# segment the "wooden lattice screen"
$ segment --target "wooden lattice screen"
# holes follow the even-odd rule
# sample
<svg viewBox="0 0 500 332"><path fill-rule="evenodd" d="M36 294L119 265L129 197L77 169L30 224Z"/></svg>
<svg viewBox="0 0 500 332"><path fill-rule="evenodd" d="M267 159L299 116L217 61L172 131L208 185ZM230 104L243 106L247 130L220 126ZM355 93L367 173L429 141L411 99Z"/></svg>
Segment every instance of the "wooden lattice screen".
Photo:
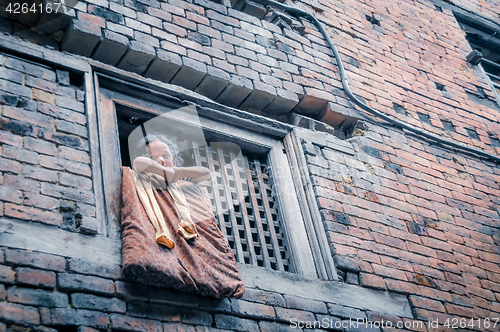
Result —
<svg viewBox="0 0 500 332"><path fill-rule="evenodd" d="M277 209L277 205L273 197L271 183L266 167L265 158L255 157L245 153L237 153L216 147L204 146L197 146L194 142L192 148L195 165L207 167L212 171L212 178L206 182L211 199L214 211L219 223L219 227L227 240L238 262L265 267L280 271L289 271L293 272L289 260L286 241L281 223L280 213Z"/></svg>

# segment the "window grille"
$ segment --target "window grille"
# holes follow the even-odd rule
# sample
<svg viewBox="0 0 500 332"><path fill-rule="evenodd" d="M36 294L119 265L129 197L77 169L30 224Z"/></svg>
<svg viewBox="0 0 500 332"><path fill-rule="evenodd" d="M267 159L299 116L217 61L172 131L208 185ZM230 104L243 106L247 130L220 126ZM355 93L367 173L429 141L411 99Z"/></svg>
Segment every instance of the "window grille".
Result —
<svg viewBox="0 0 500 332"><path fill-rule="evenodd" d="M497 99L497 103L500 103L500 38L497 37L497 32L490 29L491 28L476 20L471 17L457 17L462 29L465 33L471 48L480 52L482 57L481 60L481 64L485 72L488 77L489 83Z"/></svg>
<svg viewBox="0 0 500 332"><path fill-rule="evenodd" d="M261 156L254 156L249 153L237 153L215 146L198 146L194 142L192 148L195 165L208 167L212 173L211 179L206 182L215 215L219 223L219 227L230 246L238 262L266 267L279 271L290 271L288 252L280 215L273 195L272 184L265 159Z"/></svg>

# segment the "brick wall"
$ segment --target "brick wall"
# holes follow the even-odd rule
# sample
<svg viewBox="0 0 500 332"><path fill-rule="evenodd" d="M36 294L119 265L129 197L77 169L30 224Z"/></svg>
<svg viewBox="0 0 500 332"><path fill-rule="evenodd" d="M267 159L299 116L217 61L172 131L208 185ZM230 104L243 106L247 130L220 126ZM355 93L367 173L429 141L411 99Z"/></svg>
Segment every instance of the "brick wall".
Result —
<svg viewBox="0 0 500 332"><path fill-rule="evenodd" d="M320 141L303 143L310 165L309 170L332 247L336 254L335 262L347 282L359 284L364 287L387 290L408 295L417 319L444 319L455 315L469 318L498 316L500 257L497 252L499 237L499 187L500 173L495 165L469 157L451 153L447 150L431 146L424 142L404 135L397 131L373 127L371 131L349 140L355 151L354 155L343 153L333 145L329 147Z"/></svg>
<svg viewBox="0 0 500 332"><path fill-rule="evenodd" d="M1 111L0 130L1 151L0 164L1 177L0 198L3 204L2 215L8 217L29 220L53 225L70 231L97 232L97 224L95 220L95 207L91 176L87 124L84 101L85 93L81 85L82 79L72 78L69 72L52 68L8 55L0 55L1 67L0 107Z"/></svg>
<svg viewBox="0 0 500 332"><path fill-rule="evenodd" d="M38 25L38 30L49 31L61 49L86 56L139 74L186 87L227 105L268 115L285 114L291 110L338 124L331 113L350 114L354 111L342 92L338 71L322 36L313 25L304 20L292 24L302 25L301 29L287 29L232 8L229 0L219 4L208 0L132 1L118 2L98 0L77 2L69 27L65 24L70 20L55 20L50 29ZM295 5L315 14L322 20L340 51L348 71L349 81L355 93L376 109L437 134L493 152L500 144L498 137L500 130L496 110L474 102L475 97L495 99L485 76L465 61L470 49L449 8L439 11L430 1L392 2L377 1L368 3L353 0L340 2L324 1L313 4L306 1ZM479 15L493 13L491 3L474 5ZM42 43L45 39L31 35Z"/></svg>
<svg viewBox="0 0 500 332"><path fill-rule="evenodd" d="M121 270L119 265L96 264L77 259L13 249L3 249L0 253L0 331L14 331L25 325L24 331L76 331L83 332L112 330L117 331L178 331L201 332L246 331L302 331L302 328L290 327L290 320L294 318L303 322L326 321L332 327L327 330L342 330L334 326L348 326L349 321L363 320L378 321L383 319L402 324L416 324L413 319L403 318L338 305L334 303L311 300L276 292L264 291L250 286L241 300L216 299L203 297L171 290L155 288L120 280ZM359 331L351 326L345 331Z"/></svg>
<svg viewBox="0 0 500 332"><path fill-rule="evenodd" d="M347 141L353 152L335 147L336 138L319 132L304 136L303 147L333 256L344 286L406 296L414 317L399 317L310 298L250 287L242 300L214 300L164 289L148 288L121 280L120 266L20 250L28 245L23 243L0 250L0 331L23 325L37 331L91 331L96 330L231 331L298 331L288 326L291 318L307 321L328 318L335 322L361 318L403 321L455 318L498 318L500 314L499 222L500 176L498 165L446 148L438 147L354 110L341 89L338 70L321 35L308 21L294 22L294 29L255 17L263 14L256 5L251 15L232 8L228 0L217 3L205 0L160 2L152 0L114 2L97 0L79 2L69 15L43 26L17 18L1 19L0 29L38 43L77 54L144 76L183 86L224 104L273 117L292 111L339 124L348 116L368 118L368 128ZM441 12L430 2L297 1L295 5L315 14L325 25L342 54L353 91L376 109L425 130L495 154L500 154L499 108L476 103L477 98L492 102L493 95L482 73L464 60L470 48L448 8ZM93 183L90 162L85 93L80 76L42 63L41 57L29 60L2 53L0 60L0 215L7 220L22 219L69 231L93 234L101 231L96 217ZM498 1L454 2L458 5L491 19L497 19ZM32 24L42 35L10 24Z"/></svg>

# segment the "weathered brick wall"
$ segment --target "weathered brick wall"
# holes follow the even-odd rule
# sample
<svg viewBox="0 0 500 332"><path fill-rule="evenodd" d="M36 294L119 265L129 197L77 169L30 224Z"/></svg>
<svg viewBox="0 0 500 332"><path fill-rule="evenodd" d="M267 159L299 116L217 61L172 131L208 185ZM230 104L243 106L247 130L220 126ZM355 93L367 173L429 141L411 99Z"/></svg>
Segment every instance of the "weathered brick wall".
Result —
<svg viewBox="0 0 500 332"><path fill-rule="evenodd" d="M337 267L347 283L406 295L410 302L416 319L457 317L466 318L500 317L499 219L500 175L498 165L435 146L381 124L370 124L367 132L348 141L354 147L354 155L314 140L306 140L303 147ZM320 33L307 22L302 22L306 32L304 36L231 8L228 0L218 4L205 0L160 2L153 0L114 2L95 0L78 2L71 19L45 28L47 39L0 23L3 30L144 75L187 87L227 105L267 114L287 113L291 110L331 121L333 112L355 115L342 93L338 70ZM441 12L429 1L353 1L304 1L294 4L317 15L326 25L344 59L353 91L376 109L431 132L496 154L500 153L498 108L476 104L477 97L492 101L492 94L483 74L464 60L470 49L449 9ZM120 279L120 267L85 262L72 258L2 248L0 255L0 332L11 325L45 326L53 328L87 326L101 330L273 331L286 328L289 319L321 320L325 314L336 320L352 318L387 319L382 314L250 288L242 300L220 301L130 284ZM0 150L0 215L92 234L100 230L95 217L93 187L90 158L82 79L65 71L6 55L0 55ZM498 19L498 1L481 2L454 2L487 18Z"/></svg>
<svg viewBox="0 0 500 332"><path fill-rule="evenodd" d="M291 110L337 123L330 111L349 115L353 112L341 89L338 71L322 36L309 22L303 20L304 36L299 35L295 30L284 28L231 8L230 0L220 4L207 0L182 1L178 0L163 1L149 0L116 2L104 0L80 1L75 7L72 23L68 28L62 23L40 29L56 34L55 38L60 40L63 30L65 34L60 44L61 49L84 55L139 74L186 87L227 105L269 114L283 114ZM429 131L493 152L500 144L498 138L500 127L497 117L498 110L473 102L477 98L494 99L485 76L465 61L470 49L450 10L446 9L441 12L429 1L398 2L372 1L368 2L352 1L335 2L323 0L318 3L294 3L299 7L316 14L325 25L343 56L353 91L376 109ZM496 2L476 4L475 13L487 16Z"/></svg>
<svg viewBox="0 0 500 332"><path fill-rule="evenodd" d="M405 135L395 130L372 127L372 131L348 140L354 146L355 154L347 154L331 145L327 146L320 140L303 144L310 166L311 177L333 249L337 268L345 271L346 281L368 287L407 294L414 309L415 317L420 319L437 318L442 321L454 315L467 318L498 317L500 308L500 256L498 252L500 211L499 198L500 171L497 166L474 158L457 154Z"/></svg>
<svg viewBox="0 0 500 332"><path fill-rule="evenodd" d="M97 224L95 220L95 207L91 176L88 137L84 104L85 94L81 86L75 86L68 71L52 68L8 55L0 55L0 108L1 112L0 125L1 154L0 161L0 199L3 205L1 212L4 216L34 221L57 226L70 231L97 232ZM81 85L82 79L75 78L76 82Z"/></svg>
<svg viewBox="0 0 500 332"><path fill-rule="evenodd" d="M491 20L497 22L500 17L500 9L496 1L480 0L466 1L460 0L456 0L450 3L457 6L458 6L471 12L477 13L481 13L482 16Z"/></svg>
<svg viewBox="0 0 500 332"><path fill-rule="evenodd" d="M129 331L175 331L206 332L243 331L302 331L302 328L290 328L290 320L294 318L301 321L328 321L333 330L341 330L334 325L348 324L349 320L368 319L372 321L388 320L410 324L419 324L410 319L354 309L333 303L310 300L289 295L249 288L241 300L208 298L171 290L155 288L120 280L121 268L117 265L97 264L75 259L14 249L2 249L0 253L0 331L6 331L7 324L13 332L16 326L27 326L26 331L42 331L46 332L71 331L87 332L112 330ZM345 331L358 331L352 326Z"/></svg>

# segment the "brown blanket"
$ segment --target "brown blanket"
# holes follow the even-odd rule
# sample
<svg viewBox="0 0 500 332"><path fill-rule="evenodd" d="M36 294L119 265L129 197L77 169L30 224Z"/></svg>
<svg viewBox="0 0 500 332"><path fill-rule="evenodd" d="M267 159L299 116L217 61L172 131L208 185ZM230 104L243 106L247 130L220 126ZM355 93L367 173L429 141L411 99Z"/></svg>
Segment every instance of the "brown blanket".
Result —
<svg viewBox="0 0 500 332"><path fill-rule="evenodd" d="M212 212L212 207L208 193L204 185L183 181L178 181L189 205L192 219L195 223L200 236L196 239L186 240L177 233L179 221L173 200L167 190L154 190L154 194L166 221L170 233L175 244L175 248L169 249L156 243L155 229L149 220L136 192L133 176L129 167L123 167L122 202L122 233L123 237L122 246L123 274L124 278L137 281L147 285L174 288L183 291L196 293L206 296L221 297L241 297L244 292L244 286L238 271L235 259L228 244L217 226L217 222Z"/></svg>

